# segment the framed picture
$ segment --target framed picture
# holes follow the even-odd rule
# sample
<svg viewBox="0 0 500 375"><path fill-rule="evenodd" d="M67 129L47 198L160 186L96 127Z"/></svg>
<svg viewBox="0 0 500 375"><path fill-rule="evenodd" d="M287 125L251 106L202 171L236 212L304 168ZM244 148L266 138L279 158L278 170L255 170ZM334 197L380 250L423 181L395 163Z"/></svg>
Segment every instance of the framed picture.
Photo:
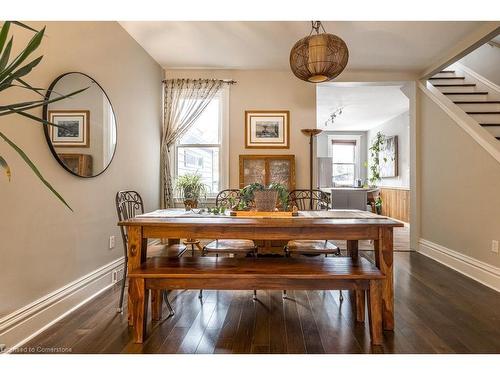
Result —
<svg viewBox="0 0 500 375"><path fill-rule="evenodd" d="M90 133L89 129L90 113L88 110L52 110L48 112L48 120L53 123L65 127L50 126L49 132L52 145L55 147L90 147Z"/></svg>
<svg viewBox="0 0 500 375"><path fill-rule="evenodd" d="M385 142L383 148L379 151L380 171L380 178L397 177L398 175L398 137L396 136L385 137Z"/></svg>
<svg viewBox="0 0 500 375"><path fill-rule="evenodd" d="M286 149L290 147L290 116L289 111L245 111L245 148L280 149Z"/></svg>

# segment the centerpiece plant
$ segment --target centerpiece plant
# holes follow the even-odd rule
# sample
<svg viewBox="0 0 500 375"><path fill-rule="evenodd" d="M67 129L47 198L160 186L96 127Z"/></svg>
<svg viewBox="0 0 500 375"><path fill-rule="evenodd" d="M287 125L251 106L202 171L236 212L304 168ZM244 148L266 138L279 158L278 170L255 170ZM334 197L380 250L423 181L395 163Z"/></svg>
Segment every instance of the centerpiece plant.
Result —
<svg viewBox="0 0 500 375"><path fill-rule="evenodd" d="M255 192L259 191L270 190L276 191L277 193L280 209L284 211L288 210L288 190L285 185L278 183L272 183L266 188L263 184L259 183L253 183L246 186L240 190L240 201L236 209L243 210L251 208L254 206L254 200Z"/></svg>

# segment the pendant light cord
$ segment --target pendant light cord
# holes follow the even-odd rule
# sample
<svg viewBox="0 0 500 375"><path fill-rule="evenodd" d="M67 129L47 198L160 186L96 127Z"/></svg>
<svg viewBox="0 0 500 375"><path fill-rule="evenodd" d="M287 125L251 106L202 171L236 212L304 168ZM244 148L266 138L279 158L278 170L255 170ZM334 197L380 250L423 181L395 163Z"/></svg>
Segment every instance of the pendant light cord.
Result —
<svg viewBox="0 0 500 375"><path fill-rule="evenodd" d="M321 22L322 21L311 21L311 31L309 35L310 36L315 30L316 34L320 34L320 28L322 29L323 33L327 33L326 32Z"/></svg>

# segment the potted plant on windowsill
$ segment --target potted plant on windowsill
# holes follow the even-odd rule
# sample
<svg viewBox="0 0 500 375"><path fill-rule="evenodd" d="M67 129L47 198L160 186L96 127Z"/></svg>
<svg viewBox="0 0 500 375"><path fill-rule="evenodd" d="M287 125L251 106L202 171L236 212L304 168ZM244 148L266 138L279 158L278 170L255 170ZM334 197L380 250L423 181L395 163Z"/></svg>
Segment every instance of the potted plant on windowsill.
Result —
<svg viewBox="0 0 500 375"><path fill-rule="evenodd" d="M186 210L190 210L192 208L197 208L200 198L205 197L208 189L206 185L202 181L202 176L196 173L191 173L183 175L177 178L175 186L181 196L183 200Z"/></svg>

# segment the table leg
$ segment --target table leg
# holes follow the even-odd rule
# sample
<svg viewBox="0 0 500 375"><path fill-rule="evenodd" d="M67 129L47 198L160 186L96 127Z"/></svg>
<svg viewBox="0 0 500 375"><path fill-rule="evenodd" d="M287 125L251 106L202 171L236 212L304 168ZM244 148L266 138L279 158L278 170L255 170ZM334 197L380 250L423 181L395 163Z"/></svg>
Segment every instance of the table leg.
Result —
<svg viewBox="0 0 500 375"><path fill-rule="evenodd" d="M393 227L381 227L379 230L379 236L378 240L374 241L375 258L377 267L380 269L385 276L385 278L382 282L382 308L383 324L384 330L394 330L394 308L393 263Z"/></svg>
<svg viewBox="0 0 500 375"><path fill-rule="evenodd" d="M356 320L363 323L365 314L365 293L363 289L356 288L356 290L350 290L349 293L351 303L353 304L356 311ZM348 255L352 258L353 262L357 262L359 254L359 244L358 240L347 240L347 251Z"/></svg>
<svg viewBox="0 0 500 375"><path fill-rule="evenodd" d="M130 226L127 231L128 239L128 273L140 267L141 263L145 261L146 257L147 247L147 239L142 237L142 226ZM134 297L134 292L135 292L131 286L130 280L129 278L128 297L128 305L127 309L128 317L128 322L130 326L133 325L134 319Z"/></svg>

